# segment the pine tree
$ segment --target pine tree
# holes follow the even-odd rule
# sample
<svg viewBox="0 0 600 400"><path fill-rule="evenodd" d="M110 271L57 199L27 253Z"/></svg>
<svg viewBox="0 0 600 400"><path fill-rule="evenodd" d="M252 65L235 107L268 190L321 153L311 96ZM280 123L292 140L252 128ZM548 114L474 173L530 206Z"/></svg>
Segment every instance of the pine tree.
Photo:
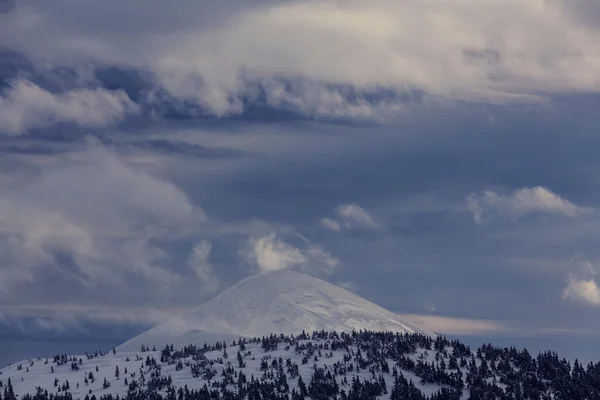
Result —
<svg viewBox="0 0 600 400"><path fill-rule="evenodd" d="M116 379L119 379L120 373L118 365L115 368L115 375Z"/></svg>
<svg viewBox="0 0 600 400"><path fill-rule="evenodd" d="M8 378L7 387L6 385L5 391L4 400L16 400L16 397L14 393L12 384L11 379L12 378Z"/></svg>
<svg viewBox="0 0 600 400"><path fill-rule="evenodd" d="M308 396L308 394L306 386L302 378L302 376L299 376L298 383L298 387L300 391L300 395L303 398L307 396Z"/></svg>

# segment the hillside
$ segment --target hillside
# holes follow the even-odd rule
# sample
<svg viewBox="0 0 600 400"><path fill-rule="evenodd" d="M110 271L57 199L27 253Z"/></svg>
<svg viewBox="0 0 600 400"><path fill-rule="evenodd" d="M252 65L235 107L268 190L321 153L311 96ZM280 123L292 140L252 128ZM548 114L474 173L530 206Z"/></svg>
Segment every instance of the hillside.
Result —
<svg viewBox="0 0 600 400"><path fill-rule="evenodd" d="M600 363L583 367L577 362L573 365L549 351L533 358L527 351L486 345L474 351L459 342L417 334L379 333L366 332L346 334L320 332L310 335L287 336L281 335L208 345L179 348L168 345L156 350L144 347L134 352L112 352L73 356L59 355L52 359L29 360L1 370L4 389L3 399L67 400L72 398L105 400L120 399L190 400L203 399L293 400L310 399L360 400L365 399L415 400L466 399L600 399Z"/></svg>
<svg viewBox="0 0 600 400"><path fill-rule="evenodd" d="M190 313L159 325L112 350L76 355L57 355L51 359L30 359L0 370L0 400L123 400L207 400L211 399L228 400L365 400L518 399L547 400L600 399L600 364L590 364L585 368L576 362L572 365L551 351L532 357L527 351L485 345L475 351L457 341L450 341L426 331L383 308L341 288L313 277L289 271L257 274L241 281Z"/></svg>
<svg viewBox="0 0 600 400"><path fill-rule="evenodd" d="M183 316L166 322L119 346L117 350L124 351L138 350L142 344L161 347L168 342L177 346L243 337L267 336L274 333L289 335L324 330L328 331L349 332L355 330L384 331L407 333L421 333L434 336L434 334L423 329L391 312L344 289L314 277L291 271L277 271L258 274L247 278L237 283L198 308Z"/></svg>

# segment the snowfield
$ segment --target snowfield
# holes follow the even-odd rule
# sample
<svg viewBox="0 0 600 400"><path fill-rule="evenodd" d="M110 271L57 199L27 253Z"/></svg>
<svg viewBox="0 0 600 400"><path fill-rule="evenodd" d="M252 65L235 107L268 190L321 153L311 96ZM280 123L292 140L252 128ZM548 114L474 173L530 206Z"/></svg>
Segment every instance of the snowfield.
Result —
<svg viewBox="0 0 600 400"><path fill-rule="evenodd" d="M355 330L384 331L406 333L421 333L436 336L431 333L387 310L348 291L332 284L314 277L291 271L275 271L258 274L241 281L190 313L162 324L122 344L118 349L122 351L138 350L142 344L153 346L162 346L167 343L182 346L192 343L200 343L244 337L266 336L273 334L297 335L302 332L326 331L349 332Z"/></svg>
<svg viewBox="0 0 600 400"><path fill-rule="evenodd" d="M418 334L403 334L388 332L314 332L295 336L278 335L198 346L190 345L180 349L167 345L159 351L142 346L138 352L112 352L75 356L58 356L49 360L42 359L30 360L4 368L0 376L5 390L3 400L69 400L73 399L124 400L150 399L157 400L307 400L389 400L452 400L465 399L550 400L600 399L600 363L583 367L577 362L573 365L549 351L533 357L525 350L484 345L474 352L460 342Z"/></svg>
<svg viewBox="0 0 600 400"><path fill-rule="evenodd" d="M348 366L353 363L352 372L346 372L345 377L349 383L355 377L366 382L382 375L389 391L379 398L390 399L389 392L394 382L391 369L395 362L390 359L385 360L390 366L388 373L374 372L367 368L360 369L358 361L344 361L344 357L355 357L359 353L357 345L331 350L333 340L302 335L298 338L288 337L275 339L279 342L273 348L265 349L261 338L244 340L242 348L233 342L217 345L218 350L211 349L203 353L201 359L206 362L199 377L193 377L191 366L198 360L191 356L161 360L161 351L151 349L142 351L111 351L85 355L62 356L66 362L62 363L60 355L55 359L34 359L14 364L1 370L0 380L6 385L9 377L16 395L20 397L26 393L35 394L36 388L40 387L57 394L65 391L68 382L69 391L74 397L83 399L86 395L99 397L109 394L125 397L132 383L147 389L154 371L160 370L160 376L169 378L175 388L201 389L205 386L220 388L228 376L238 377L242 372L249 380L253 377L262 381L275 381L260 365L266 361L272 373L280 367L271 368L273 361L283 360L283 366L296 365L299 375L308 387L316 366L332 372L335 364ZM410 356L414 360L432 360L433 355L429 355L425 349L419 349ZM443 386L434 384L417 385L424 394L431 395ZM298 389L298 380L285 366L287 383L290 389ZM404 370L405 377L418 383L420 379L413 373ZM337 377L343 390L343 374ZM235 390L237 386L229 383L230 390ZM239 363L237 356L239 351L243 364ZM207 379L211 374L206 371L212 371L214 377ZM110 386L104 387L105 379ZM234 373L227 374L228 368ZM167 391L159 391L165 396ZM115 376L118 367L119 377ZM93 380L89 378L91 372Z"/></svg>

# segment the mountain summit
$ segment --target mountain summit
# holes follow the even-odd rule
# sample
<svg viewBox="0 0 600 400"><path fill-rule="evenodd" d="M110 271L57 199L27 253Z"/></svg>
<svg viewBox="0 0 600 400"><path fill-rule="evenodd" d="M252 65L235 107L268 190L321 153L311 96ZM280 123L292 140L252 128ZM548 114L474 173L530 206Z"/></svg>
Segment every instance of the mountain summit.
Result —
<svg viewBox="0 0 600 400"><path fill-rule="evenodd" d="M119 351L138 351L142 345L162 347L166 344L181 346L192 343L202 344L206 342L241 337L256 337L282 333L287 335L324 330L328 331L349 332L353 330L386 331L405 333L421 333L431 336L435 335L383 308L340 287L314 277L291 271L262 272L242 280L191 312L155 327L126 342L119 347Z"/></svg>

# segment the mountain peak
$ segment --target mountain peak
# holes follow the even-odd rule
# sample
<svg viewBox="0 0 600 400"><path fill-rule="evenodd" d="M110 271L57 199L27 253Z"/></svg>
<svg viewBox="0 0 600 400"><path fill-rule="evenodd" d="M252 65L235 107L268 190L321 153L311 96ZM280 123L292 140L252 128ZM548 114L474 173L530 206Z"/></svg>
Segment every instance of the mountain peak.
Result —
<svg viewBox="0 0 600 400"><path fill-rule="evenodd" d="M217 337L221 340L229 338L263 336L282 333L286 335L325 330L330 331L349 332L353 330L390 331L405 333L419 332L432 336L436 336L414 324L383 308L338 286L312 276L287 270L264 272L245 278L196 309L182 316L157 326L121 345L119 350L138 350L142 344L149 346L163 346L167 344L183 345L193 343L202 344Z"/></svg>

